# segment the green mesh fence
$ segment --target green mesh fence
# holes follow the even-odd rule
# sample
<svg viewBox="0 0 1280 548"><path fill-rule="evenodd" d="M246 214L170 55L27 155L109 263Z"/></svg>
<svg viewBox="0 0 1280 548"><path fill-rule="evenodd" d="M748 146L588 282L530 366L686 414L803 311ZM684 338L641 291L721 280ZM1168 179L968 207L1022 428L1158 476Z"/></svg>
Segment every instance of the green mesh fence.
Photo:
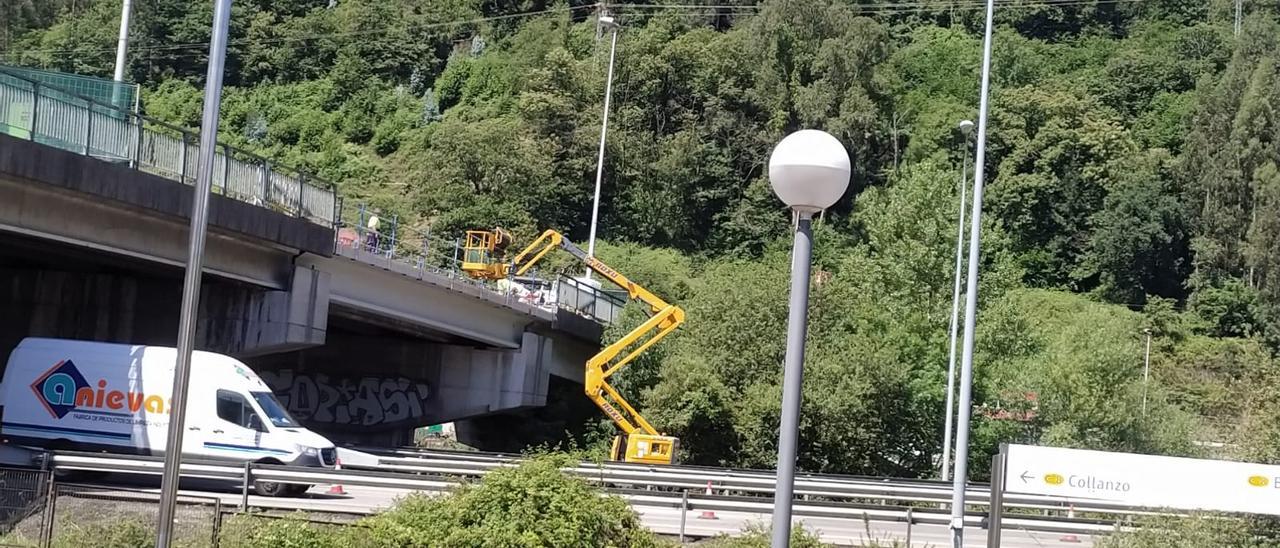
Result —
<svg viewBox="0 0 1280 548"><path fill-rule="evenodd" d="M24 79L38 82L68 93L128 111L135 111L138 85L129 83L120 83L107 79L21 67L0 65L0 73L9 73Z"/></svg>

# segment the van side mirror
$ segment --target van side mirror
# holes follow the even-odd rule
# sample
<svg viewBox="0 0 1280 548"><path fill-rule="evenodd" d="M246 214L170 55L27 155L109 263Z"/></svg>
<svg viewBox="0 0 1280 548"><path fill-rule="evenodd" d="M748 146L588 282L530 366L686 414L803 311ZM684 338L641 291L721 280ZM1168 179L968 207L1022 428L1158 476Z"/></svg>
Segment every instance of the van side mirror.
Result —
<svg viewBox="0 0 1280 548"><path fill-rule="evenodd" d="M248 427L253 430L261 432L266 432L266 429L263 424L259 416L255 413L249 416L249 423Z"/></svg>

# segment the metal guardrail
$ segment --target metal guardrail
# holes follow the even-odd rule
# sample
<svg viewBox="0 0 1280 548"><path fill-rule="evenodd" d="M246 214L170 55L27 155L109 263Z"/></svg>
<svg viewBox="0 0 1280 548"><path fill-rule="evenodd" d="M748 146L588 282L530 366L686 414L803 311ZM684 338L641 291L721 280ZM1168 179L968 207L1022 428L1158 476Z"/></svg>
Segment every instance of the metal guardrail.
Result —
<svg viewBox="0 0 1280 548"><path fill-rule="evenodd" d="M251 481L267 481L304 484L327 484L435 492L443 492L464 481L464 477L387 472L336 470L274 465L213 463L205 461L184 461L182 471L184 477L239 481L243 487L243 507L249 507L248 488ZM669 491L605 485L603 491L626 498L633 506L678 508L682 506L687 510L727 511L759 514L771 512L772 503L760 497L700 494L688 491ZM793 507L793 514L802 517L820 517L945 524L949 522L949 512L939 509L892 505L863 504L832 501L798 500ZM88 453L57 452L50 454L48 461L54 470L76 470L115 473L160 475L163 461L154 457L127 457ZM1014 514L1005 519L1006 526L1036 532L1092 534L1114 531L1117 525L1110 521L1042 516L1023 516ZM966 523L978 527L985 526L985 513L969 511L965 517Z"/></svg>
<svg viewBox="0 0 1280 548"><path fill-rule="evenodd" d="M772 472L758 470L683 466L660 466L607 462L602 464L584 463L565 472L593 481L614 486L633 485L670 490L710 488L714 491L772 498L776 479ZM795 493L797 497L831 500L875 500L909 503L950 504L952 484L942 481L825 474L803 474L796 477ZM493 453L401 449L360 449L379 458L379 465L343 465L346 469L385 470L409 473L479 477L493 469L518 465L519 456ZM1066 497L1005 494L1004 507L1044 512L1076 512L1121 515L1168 515L1173 512L1149 510L1097 500ZM967 490L966 499L970 506L984 507L989 505L989 485L973 482Z"/></svg>
<svg viewBox="0 0 1280 548"><path fill-rule="evenodd" d="M0 132L106 161L118 163L186 184L194 184L198 162L199 134L104 103L61 90L0 68ZM285 172L265 158L219 143L214 161L213 192L241 201L269 208L330 227L338 217L338 206L333 184L297 171Z"/></svg>

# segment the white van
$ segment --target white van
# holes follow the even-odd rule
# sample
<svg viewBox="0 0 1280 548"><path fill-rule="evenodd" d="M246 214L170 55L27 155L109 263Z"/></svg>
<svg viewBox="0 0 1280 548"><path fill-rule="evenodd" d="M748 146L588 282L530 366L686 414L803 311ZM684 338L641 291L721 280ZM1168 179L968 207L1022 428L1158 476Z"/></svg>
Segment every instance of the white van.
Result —
<svg viewBox="0 0 1280 548"><path fill-rule="evenodd" d="M13 444L52 449L78 449L160 455L166 450L172 387L177 353L173 348L27 337L10 355L0 388L0 435ZM202 459L328 467L336 464L336 448L329 440L306 429L291 418L266 385L249 367L231 357L197 350L192 357L183 446L184 456ZM254 486L260 494L274 496L302 493L308 486L260 482Z"/></svg>

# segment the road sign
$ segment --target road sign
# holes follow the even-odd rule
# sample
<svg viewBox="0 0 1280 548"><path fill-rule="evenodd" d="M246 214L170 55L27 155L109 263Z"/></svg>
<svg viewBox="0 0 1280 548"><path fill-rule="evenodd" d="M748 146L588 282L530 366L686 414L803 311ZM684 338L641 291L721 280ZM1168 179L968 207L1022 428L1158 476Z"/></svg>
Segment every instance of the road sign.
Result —
<svg viewBox="0 0 1280 548"><path fill-rule="evenodd" d="M1121 503L1147 507L1280 515L1280 466L1236 462L1018 445L1008 445L1005 471L1004 492L1068 497L1074 499Z"/></svg>

